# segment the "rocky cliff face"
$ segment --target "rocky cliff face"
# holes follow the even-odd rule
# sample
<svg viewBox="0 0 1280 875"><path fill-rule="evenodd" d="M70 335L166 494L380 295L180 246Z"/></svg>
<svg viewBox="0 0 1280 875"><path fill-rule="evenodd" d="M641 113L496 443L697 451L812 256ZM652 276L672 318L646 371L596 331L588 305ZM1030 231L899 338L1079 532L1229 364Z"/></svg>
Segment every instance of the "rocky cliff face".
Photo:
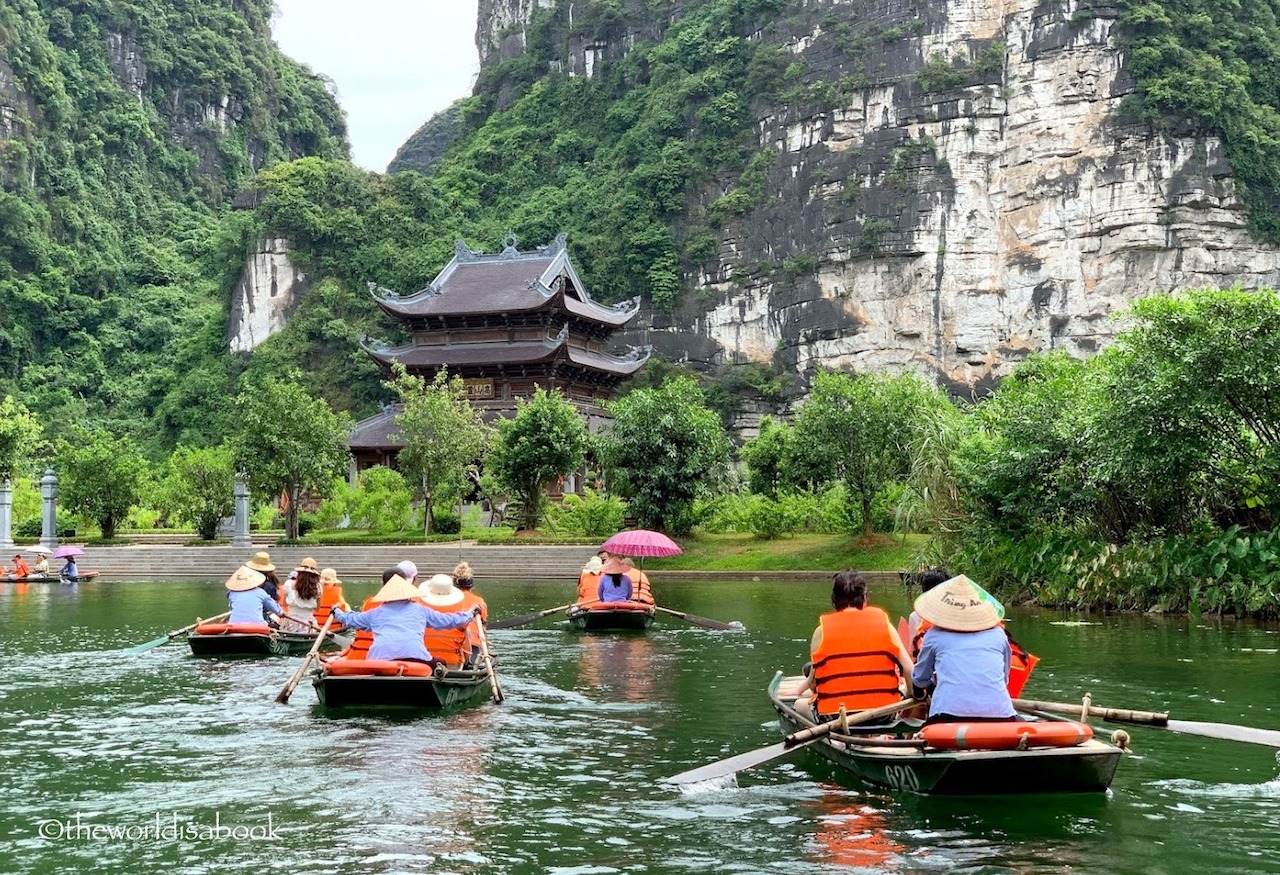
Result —
<svg viewBox="0 0 1280 875"><path fill-rule="evenodd" d="M247 353L283 327L305 289L307 279L305 273L290 262L288 255L291 246L288 240L277 236L267 236L247 259L240 278L233 292L228 331L229 348L232 353Z"/></svg>
<svg viewBox="0 0 1280 875"><path fill-rule="evenodd" d="M1168 135L1123 121L1120 102L1134 88L1116 41L1118 9L1038 0L957 0L910 5L871 0L796 3L781 28L807 83L831 83L841 94L836 104L767 108L758 119L761 146L776 154L765 205L723 231L718 258L692 280L699 291L671 325L651 325L646 339L670 356L709 361L777 361L803 375L821 367L918 368L961 392L982 388L1034 350L1062 347L1083 355L1107 343L1121 325L1112 316L1142 295L1188 287L1280 284L1280 251L1250 239L1243 206L1218 140ZM512 33L538 0L483 0L478 34Z"/></svg>

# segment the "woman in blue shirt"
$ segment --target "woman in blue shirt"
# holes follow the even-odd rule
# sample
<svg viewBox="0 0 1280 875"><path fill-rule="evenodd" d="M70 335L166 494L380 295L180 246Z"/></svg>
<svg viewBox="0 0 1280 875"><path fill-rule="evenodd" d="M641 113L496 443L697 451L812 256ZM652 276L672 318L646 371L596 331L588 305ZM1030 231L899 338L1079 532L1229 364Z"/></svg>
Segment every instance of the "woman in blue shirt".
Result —
<svg viewBox="0 0 1280 875"><path fill-rule="evenodd" d="M387 660L404 659L426 662L434 665L436 661L425 647L423 637L427 628L442 629L461 628L471 622L479 612L479 607L463 612L443 613L428 607L419 600L420 590L396 573L371 600L377 605L366 611L347 611L336 608L333 612L334 618L348 628L369 630L375 637L366 658L373 660Z"/></svg>
<svg viewBox="0 0 1280 875"><path fill-rule="evenodd" d="M912 674L912 680L917 689L934 685L927 723L998 721L1017 719L1007 688L1011 656L1008 636L1000 626L1004 608L983 589L962 574L933 588L916 599L914 606L917 613L932 625L924 634Z"/></svg>
<svg viewBox="0 0 1280 875"><path fill-rule="evenodd" d="M263 618L269 615L279 616L284 613L282 607L260 587L266 577L262 574L246 566L242 566L226 580L225 586L229 590L228 601L232 611L227 621L230 624L240 624L261 625L264 629L269 628Z"/></svg>
<svg viewBox="0 0 1280 875"><path fill-rule="evenodd" d="M600 602L625 602L631 599L633 588L631 578L624 573L629 569L623 563L615 559L611 559L603 565L602 574L597 592Z"/></svg>

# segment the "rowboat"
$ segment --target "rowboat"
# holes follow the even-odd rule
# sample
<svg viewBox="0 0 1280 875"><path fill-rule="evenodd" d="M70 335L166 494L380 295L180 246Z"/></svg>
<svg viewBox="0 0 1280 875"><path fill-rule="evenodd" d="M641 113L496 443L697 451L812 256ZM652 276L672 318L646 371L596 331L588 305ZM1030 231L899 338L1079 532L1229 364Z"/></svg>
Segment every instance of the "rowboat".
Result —
<svg viewBox="0 0 1280 875"><path fill-rule="evenodd" d="M354 707L438 710L464 705L487 695L491 689L488 674L483 668L453 668L407 660L358 660L335 658L323 663L313 682L320 705L330 709Z"/></svg>
<svg viewBox="0 0 1280 875"><path fill-rule="evenodd" d="M652 625L656 611L654 606L638 602L604 602L585 607L575 605L568 610L567 615L571 626L576 629L586 631L644 631Z"/></svg>
<svg viewBox="0 0 1280 875"><path fill-rule="evenodd" d="M920 794L949 795L988 795L1033 792L1101 792L1109 788L1123 750L1119 746L1092 738L1067 746L996 750L940 749L912 735L921 725L919 721L902 721L892 726L852 727L833 731L808 745L818 753L867 784ZM784 733L788 734L816 726L814 722L795 710L796 691L802 677L785 677L778 671L767 690ZM1053 724L1080 725L1053 715L1038 712L1020 715L1022 720L1057 729ZM1006 724L967 724L994 728Z"/></svg>
<svg viewBox="0 0 1280 875"><path fill-rule="evenodd" d="M197 626L187 637L193 655L205 657L246 657L303 655L309 652L316 639L316 633L288 632L263 626L240 624L210 623ZM330 639L324 646L337 647Z"/></svg>
<svg viewBox="0 0 1280 875"><path fill-rule="evenodd" d="M96 571L88 571L74 576L61 576L57 574L30 574L23 578L18 578L10 573L0 577L0 583L12 582L19 583L77 583L92 580L100 574Z"/></svg>

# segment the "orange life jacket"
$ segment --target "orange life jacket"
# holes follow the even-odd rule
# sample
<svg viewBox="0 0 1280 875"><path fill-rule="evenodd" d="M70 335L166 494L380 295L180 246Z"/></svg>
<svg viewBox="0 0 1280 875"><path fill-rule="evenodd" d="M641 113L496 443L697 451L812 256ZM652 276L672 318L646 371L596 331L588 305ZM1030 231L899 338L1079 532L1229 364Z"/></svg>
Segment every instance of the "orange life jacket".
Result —
<svg viewBox="0 0 1280 875"><path fill-rule="evenodd" d="M599 585L602 575L601 573L593 573L584 571L580 575L578 583L577 600L579 603L598 600L598 593Z"/></svg>
<svg viewBox="0 0 1280 875"><path fill-rule="evenodd" d="M349 610L350 606L345 600L340 584L322 584L318 605L313 614L313 621L318 625L323 626L328 619L333 607L339 607L344 610ZM341 624L335 623L330 628L335 631L342 629ZM366 606L370 603L366 601Z"/></svg>
<svg viewBox="0 0 1280 875"><path fill-rule="evenodd" d="M1019 697L1033 669L1039 661L1039 657L1029 653L1010 636L1005 625L1001 622L1000 627L1005 633L1011 647L1010 671L1006 683L1006 687L1012 699ZM911 643L911 654L915 659L919 654L924 634L934 625L929 621L921 618L919 627Z"/></svg>
<svg viewBox="0 0 1280 875"><path fill-rule="evenodd" d="M823 634L818 650L812 653L817 713L823 715L837 714L842 704L849 713L899 702L902 698L901 675L898 659L899 647L884 611L871 605L858 609L848 609L822 615L819 619Z"/></svg>
<svg viewBox="0 0 1280 875"><path fill-rule="evenodd" d="M470 656L472 647L471 626L453 629L440 629L426 628L423 638L424 645L432 657L454 667L462 666ZM464 599L456 605L441 607L427 605L434 610L444 613L458 613L471 611L476 604L483 606L483 600L472 593L463 590Z"/></svg>
<svg viewBox="0 0 1280 875"><path fill-rule="evenodd" d="M649 580L643 572L633 566L628 573L633 582L633 589L632 600L651 605L656 603L654 598Z"/></svg>
<svg viewBox="0 0 1280 875"><path fill-rule="evenodd" d="M30 572L30 569L27 563L21 557L15 558L15 563L13 571L15 578L20 579L26 578Z"/></svg>
<svg viewBox="0 0 1280 875"><path fill-rule="evenodd" d="M356 629L352 644L340 654L340 658L351 660L365 660L375 638L371 631L362 629ZM382 603L374 602L372 596L365 600L361 607L361 611L368 611L377 607ZM319 607L315 613L319 615ZM329 609L326 609L326 617Z"/></svg>
<svg viewBox="0 0 1280 875"><path fill-rule="evenodd" d="M464 599L455 610L460 612L463 611L469 611L478 605L481 610L480 616L482 621L487 623L488 612L486 603L484 599L470 590L463 590L464 594Z"/></svg>

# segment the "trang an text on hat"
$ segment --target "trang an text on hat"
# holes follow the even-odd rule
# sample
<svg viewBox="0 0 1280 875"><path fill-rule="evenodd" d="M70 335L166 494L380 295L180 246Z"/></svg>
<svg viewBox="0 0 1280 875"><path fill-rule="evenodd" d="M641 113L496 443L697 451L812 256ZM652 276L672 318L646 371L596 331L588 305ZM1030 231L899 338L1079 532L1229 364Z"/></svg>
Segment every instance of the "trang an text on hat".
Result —
<svg viewBox="0 0 1280 875"><path fill-rule="evenodd" d="M271 571L275 570L275 566L270 559L269 553L265 551L259 551L255 553L250 561L246 563L247 567L256 571L263 572Z"/></svg>
<svg viewBox="0 0 1280 875"><path fill-rule="evenodd" d="M437 574L428 579L421 587L422 598L425 603L434 607L448 607L460 604L465 598L463 591L455 587L451 576L444 574Z"/></svg>
<svg viewBox="0 0 1280 875"><path fill-rule="evenodd" d="M261 585L265 579L265 575L252 569L246 565L238 568L225 582L226 588L231 591L246 591L254 589Z"/></svg>
<svg viewBox="0 0 1280 875"><path fill-rule="evenodd" d="M962 574L936 586L916 599L913 608L923 618L939 628L959 632L975 632L993 628L1000 623L1004 615L1003 606L981 587Z"/></svg>
<svg viewBox="0 0 1280 875"><path fill-rule="evenodd" d="M397 601L417 600L421 594L415 586L399 575L395 575L388 580L376 595L371 598L373 602L383 603Z"/></svg>

